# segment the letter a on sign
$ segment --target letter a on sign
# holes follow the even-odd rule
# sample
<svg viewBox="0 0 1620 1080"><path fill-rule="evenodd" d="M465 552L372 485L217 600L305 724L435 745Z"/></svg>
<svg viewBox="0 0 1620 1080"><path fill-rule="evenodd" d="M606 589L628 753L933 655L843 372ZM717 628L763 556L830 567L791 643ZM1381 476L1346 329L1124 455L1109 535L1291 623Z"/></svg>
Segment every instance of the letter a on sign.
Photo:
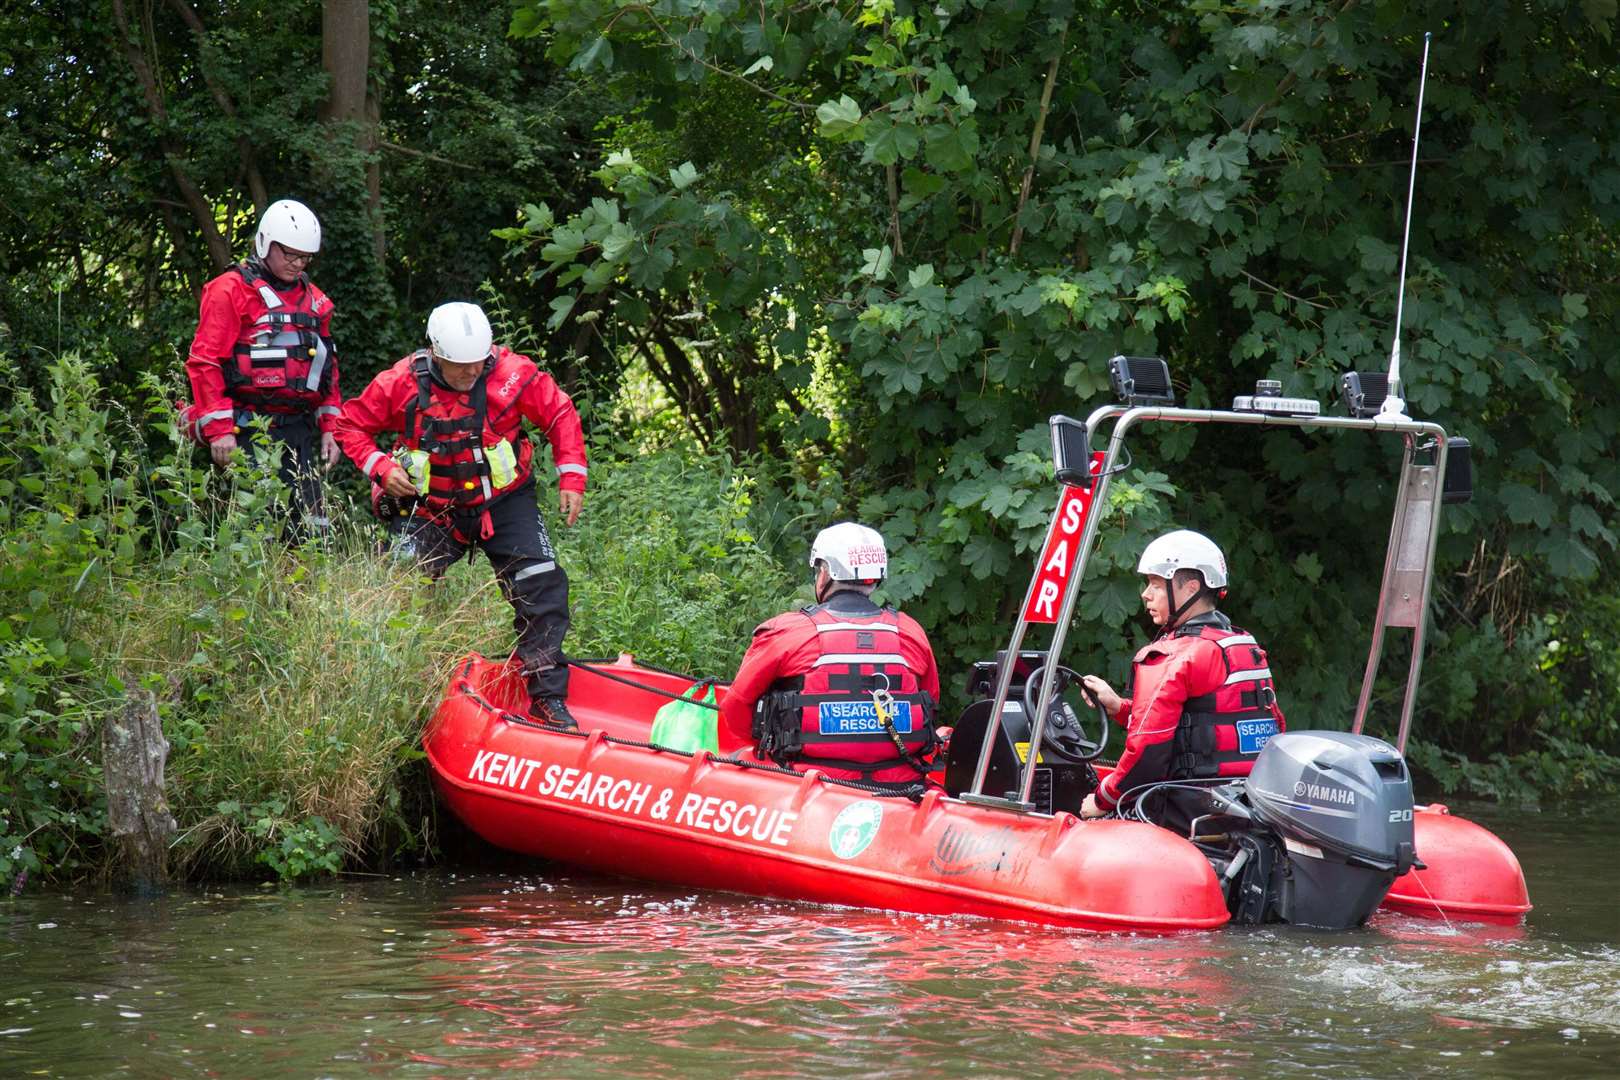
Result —
<svg viewBox="0 0 1620 1080"><path fill-rule="evenodd" d="M1025 603L1023 615L1026 621L1033 623L1057 623L1060 613L1061 600L1068 585L1074 565L1078 562L1080 543L1095 484L1094 480L1084 486L1064 486ZM1100 467L1102 454L1094 453L1092 457L1092 474Z"/></svg>

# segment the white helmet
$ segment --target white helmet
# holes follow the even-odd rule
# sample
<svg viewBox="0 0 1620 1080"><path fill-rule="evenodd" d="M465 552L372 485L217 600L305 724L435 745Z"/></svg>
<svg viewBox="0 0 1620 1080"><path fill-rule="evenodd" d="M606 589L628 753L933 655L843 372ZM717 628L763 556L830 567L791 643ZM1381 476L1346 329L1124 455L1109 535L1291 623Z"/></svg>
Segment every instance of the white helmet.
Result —
<svg viewBox="0 0 1620 1080"><path fill-rule="evenodd" d="M1195 570L1201 573L1206 587L1220 590L1227 585L1227 569L1224 557L1219 547L1205 535L1189 530L1175 530L1151 541L1143 551L1138 564L1138 573L1170 579L1177 570Z"/></svg>
<svg viewBox="0 0 1620 1080"><path fill-rule="evenodd" d="M297 201L285 199L271 204L261 217L255 237L255 252L260 259L267 257L272 241L298 252L317 253L321 244L321 228L317 218L309 208Z"/></svg>
<svg viewBox="0 0 1620 1080"><path fill-rule="evenodd" d="M470 302L451 302L439 306L430 313L427 325L427 336L435 357L457 363L481 363L490 355L493 343L493 335L489 319L478 305Z"/></svg>
<svg viewBox="0 0 1620 1080"><path fill-rule="evenodd" d="M816 537L810 553L809 562L812 567L825 562L830 578L835 581L880 581L886 576L887 556L883 537L874 529L852 522L841 522L823 529Z"/></svg>

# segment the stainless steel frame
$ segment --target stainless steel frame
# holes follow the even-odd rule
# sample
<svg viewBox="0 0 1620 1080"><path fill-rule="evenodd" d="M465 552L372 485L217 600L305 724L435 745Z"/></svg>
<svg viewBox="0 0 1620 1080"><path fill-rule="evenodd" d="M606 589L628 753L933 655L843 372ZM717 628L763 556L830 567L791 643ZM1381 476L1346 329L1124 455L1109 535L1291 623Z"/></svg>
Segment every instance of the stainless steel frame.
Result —
<svg viewBox="0 0 1620 1080"><path fill-rule="evenodd" d="M1370 651L1352 730L1360 734L1365 723L1386 626L1406 626L1414 630L1396 749L1404 753L1416 699L1441 506L1441 479L1445 476L1447 437L1441 425L1391 414L1364 418L1325 416L1290 416L1252 412L1110 405L1095 410L1086 421L1086 446L1093 446L1105 423L1115 420L1076 557L1054 632L1031 726L1029 759L1024 763L1017 800L985 795L982 790L1011 682L1013 666L1029 626L1021 608L997 681L996 692L971 791L961 797L969 801L1028 813L1036 765L1055 679L1056 669L1107 500L1111 479L1119 463L1126 433L1138 423L1155 422L1351 430L1401 436L1404 444L1403 462Z"/></svg>

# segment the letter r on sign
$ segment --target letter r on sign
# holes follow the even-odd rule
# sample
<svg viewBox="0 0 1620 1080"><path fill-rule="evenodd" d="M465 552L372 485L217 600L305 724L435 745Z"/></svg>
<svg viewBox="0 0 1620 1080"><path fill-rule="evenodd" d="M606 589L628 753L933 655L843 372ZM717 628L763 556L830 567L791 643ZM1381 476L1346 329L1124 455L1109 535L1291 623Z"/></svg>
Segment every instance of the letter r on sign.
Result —
<svg viewBox="0 0 1620 1080"><path fill-rule="evenodd" d="M1055 609L1055 603L1060 595L1060 589L1058 583L1049 579L1040 581L1038 594L1032 607L1044 621L1056 622L1057 616Z"/></svg>

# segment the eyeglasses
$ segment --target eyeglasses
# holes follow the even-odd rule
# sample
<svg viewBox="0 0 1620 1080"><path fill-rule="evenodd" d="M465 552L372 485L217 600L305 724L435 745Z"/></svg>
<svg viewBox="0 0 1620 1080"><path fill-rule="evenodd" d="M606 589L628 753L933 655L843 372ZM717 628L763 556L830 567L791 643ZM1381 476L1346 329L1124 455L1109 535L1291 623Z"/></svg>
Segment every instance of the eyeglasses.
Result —
<svg viewBox="0 0 1620 1080"><path fill-rule="evenodd" d="M275 246L280 252L283 259L290 264L305 268L315 257L315 253L297 252L277 242Z"/></svg>

